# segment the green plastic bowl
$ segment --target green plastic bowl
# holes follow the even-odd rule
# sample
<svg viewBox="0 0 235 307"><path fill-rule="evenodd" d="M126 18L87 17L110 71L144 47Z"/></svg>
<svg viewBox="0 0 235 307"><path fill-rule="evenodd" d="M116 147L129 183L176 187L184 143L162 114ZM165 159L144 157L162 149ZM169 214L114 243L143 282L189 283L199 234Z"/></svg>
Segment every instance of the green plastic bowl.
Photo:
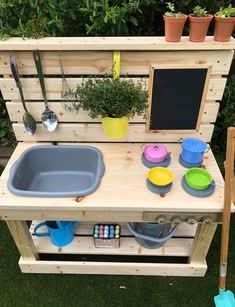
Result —
<svg viewBox="0 0 235 307"><path fill-rule="evenodd" d="M185 173L185 177L187 185L192 188L198 190L202 190L207 189L212 182L212 177L209 172L201 168L191 168Z"/></svg>

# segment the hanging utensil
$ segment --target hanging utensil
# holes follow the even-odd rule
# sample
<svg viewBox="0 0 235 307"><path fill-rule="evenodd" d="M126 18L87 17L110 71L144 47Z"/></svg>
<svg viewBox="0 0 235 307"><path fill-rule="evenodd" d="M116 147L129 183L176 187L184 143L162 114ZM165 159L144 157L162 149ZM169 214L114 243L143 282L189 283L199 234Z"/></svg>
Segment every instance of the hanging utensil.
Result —
<svg viewBox="0 0 235 307"><path fill-rule="evenodd" d="M23 107L25 112L23 116L23 121L26 132L30 135L32 135L35 133L36 129L36 122L32 115L28 112L25 102L23 92L22 85L19 77L18 70L14 54L12 52L10 55L10 63L12 74L15 80L16 84L17 88L18 87L22 103Z"/></svg>
<svg viewBox="0 0 235 307"><path fill-rule="evenodd" d="M74 94L67 81L65 76L64 69L62 61L61 54L59 54L59 61L61 73L62 82L61 95L61 99L63 108L68 111L72 112L75 108L74 102L76 101L76 98Z"/></svg>
<svg viewBox="0 0 235 307"><path fill-rule="evenodd" d="M49 108L46 93L45 85L44 81L44 77L42 67L40 56L40 52L37 50L33 52L33 54L35 63L39 79L43 97L45 106L45 109L41 116L42 122L44 126L49 132L53 132L56 129L58 121L56 114L51 110Z"/></svg>

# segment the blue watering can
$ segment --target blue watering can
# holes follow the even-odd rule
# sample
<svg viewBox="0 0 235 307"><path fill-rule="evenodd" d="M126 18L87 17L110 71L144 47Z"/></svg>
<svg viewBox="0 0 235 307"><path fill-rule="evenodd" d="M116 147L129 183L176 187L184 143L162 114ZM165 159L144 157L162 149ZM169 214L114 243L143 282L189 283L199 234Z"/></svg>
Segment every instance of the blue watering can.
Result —
<svg viewBox="0 0 235 307"><path fill-rule="evenodd" d="M51 242L56 246L61 247L63 247L69 244L73 241L74 237L74 231L77 226L80 222L60 221L45 221L45 222L38 224L34 229L34 234L38 237L50 237ZM42 226L46 226L48 231L46 232L39 233L37 232L39 228L44 227Z"/></svg>

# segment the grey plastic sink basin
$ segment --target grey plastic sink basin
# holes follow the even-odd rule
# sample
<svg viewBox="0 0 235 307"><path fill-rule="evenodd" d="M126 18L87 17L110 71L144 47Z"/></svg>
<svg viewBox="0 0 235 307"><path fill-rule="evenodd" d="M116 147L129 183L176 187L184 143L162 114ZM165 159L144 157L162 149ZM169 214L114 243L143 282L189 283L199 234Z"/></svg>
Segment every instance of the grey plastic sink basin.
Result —
<svg viewBox="0 0 235 307"><path fill-rule="evenodd" d="M60 197L83 196L90 194L98 188L105 171L102 153L97 148L89 146L35 146L23 152L21 156L13 165L10 170L10 175L8 181L8 188L13 194L21 196L38 197Z"/></svg>

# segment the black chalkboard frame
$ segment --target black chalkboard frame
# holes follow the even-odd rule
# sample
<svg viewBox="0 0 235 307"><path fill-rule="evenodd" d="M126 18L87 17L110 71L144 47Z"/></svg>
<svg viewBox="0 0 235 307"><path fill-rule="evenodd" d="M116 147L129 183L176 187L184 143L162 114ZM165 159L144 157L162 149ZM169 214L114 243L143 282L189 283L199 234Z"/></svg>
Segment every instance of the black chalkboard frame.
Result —
<svg viewBox="0 0 235 307"><path fill-rule="evenodd" d="M149 95L148 102L147 116L146 125L146 132L149 133L155 133L160 132L167 133L183 133L187 132L189 133L193 133L199 130L200 128L201 120L203 113L205 104L208 91L210 77L211 75L212 66L208 64L159 64L157 65L150 65L149 81L148 88ZM160 69L165 69L163 70L170 69L206 69L207 71L204 86L201 100L200 104L200 108L198 114L197 122L195 128L195 129L188 130L190 129L151 129L150 125L151 121L151 113L153 98L153 86L154 74L155 70L159 70Z"/></svg>

